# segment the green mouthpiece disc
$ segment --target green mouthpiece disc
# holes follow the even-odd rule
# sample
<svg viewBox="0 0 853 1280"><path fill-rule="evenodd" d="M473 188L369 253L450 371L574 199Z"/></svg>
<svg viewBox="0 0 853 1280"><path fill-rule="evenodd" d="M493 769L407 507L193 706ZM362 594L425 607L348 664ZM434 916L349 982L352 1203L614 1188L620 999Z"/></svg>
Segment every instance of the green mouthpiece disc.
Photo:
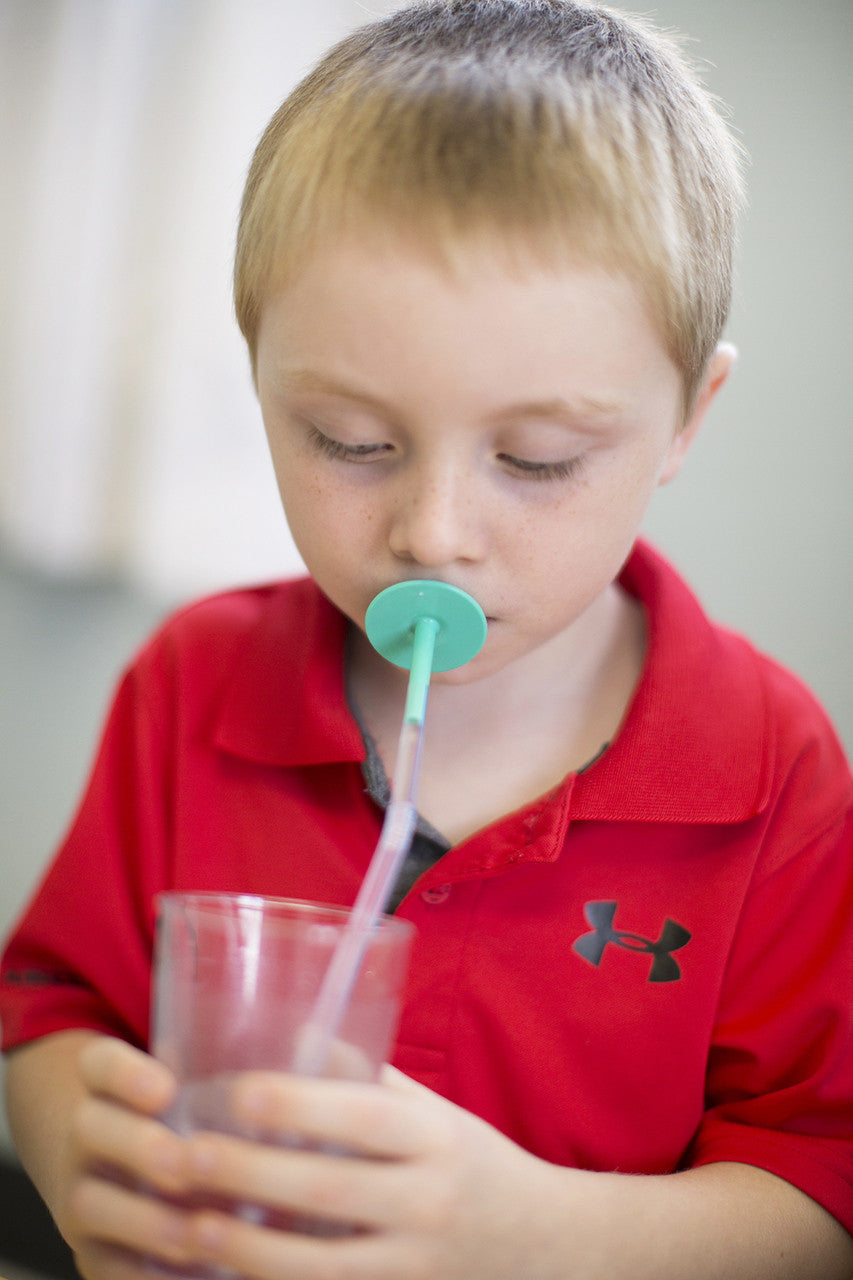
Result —
<svg viewBox="0 0 853 1280"><path fill-rule="evenodd" d="M487 622L482 609L472 597L460 589L439 581L415 580L395 584L379 593L367 608L365 627L369 641L380 654L395 665L408 669L412 668L417 624L423 619L432 619L437 627L431 661L431 671L440 672L455 669L470 661L482 649L487 633Z"/></svg>

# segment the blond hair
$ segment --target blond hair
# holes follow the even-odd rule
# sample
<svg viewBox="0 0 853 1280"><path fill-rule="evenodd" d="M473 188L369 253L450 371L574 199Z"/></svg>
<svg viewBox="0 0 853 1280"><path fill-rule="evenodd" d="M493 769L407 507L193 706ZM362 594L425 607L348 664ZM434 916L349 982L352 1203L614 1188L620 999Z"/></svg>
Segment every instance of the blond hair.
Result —
<svg viewBox="0 0 853 1280"><path fill-rule="evenodd" d="M351 230L390 230L416 238L451 262L461 246L483 233L547 261L582 259L630 275L644 291L664 344L683 374L686 408L690 404L727 318L731 298L733 245L742 191L739 150L718 109L673 41L639 19L606 7L561 0L426 0L362 27L333 47L284 102L267 127L253 158L242 203L235 266L235 310L253 360L260 313L266 297L289 280L307 254Z"/></svg>

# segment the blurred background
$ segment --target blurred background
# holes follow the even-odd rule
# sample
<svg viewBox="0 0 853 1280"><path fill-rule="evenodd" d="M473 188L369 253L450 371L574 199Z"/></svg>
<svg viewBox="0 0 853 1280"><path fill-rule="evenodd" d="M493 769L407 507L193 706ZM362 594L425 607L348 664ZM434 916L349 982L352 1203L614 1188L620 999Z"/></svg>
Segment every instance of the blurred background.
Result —
<svg viewBox="0 0 853 1280"><path fill-rule="evenodd" d="M155 621L178 602L208 590L301 571L279 505L228 288L236 215L247 163L266 121L293 83L331 41L392 4L371 0L0 0L0 933L7 929L40 875L82 786L106 701L119 669ZM678 483L658 494L647 531L692 581L710 610L800 673L828 707L849 750L853 744L853 681L850 669L853 423L849 402L853 258L850 213L853 202L853 9L848 0L818 0L805 11L798 0L666 0L646 10L660 24L689 34L707 83L725 102L751 157L750 194L730 336L741 360Z"/></svg>

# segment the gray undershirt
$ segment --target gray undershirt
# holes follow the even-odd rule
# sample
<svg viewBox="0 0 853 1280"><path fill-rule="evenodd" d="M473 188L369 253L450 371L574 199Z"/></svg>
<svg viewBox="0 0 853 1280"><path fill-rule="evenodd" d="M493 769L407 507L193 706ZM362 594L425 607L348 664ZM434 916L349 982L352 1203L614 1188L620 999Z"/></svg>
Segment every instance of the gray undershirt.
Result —
<svg viewBox="0 0 853 1280"><path fill-rule="evenodd" d="M451 847L451 843L418 813L416 826L409 851L399 872L385 910L390 913L395 912L418 878L438 861ZM361 766L367 792L380 808L386 809L391 798L391 788L383 763L373 740L364 727L360 724L367 755Z"/></svg>

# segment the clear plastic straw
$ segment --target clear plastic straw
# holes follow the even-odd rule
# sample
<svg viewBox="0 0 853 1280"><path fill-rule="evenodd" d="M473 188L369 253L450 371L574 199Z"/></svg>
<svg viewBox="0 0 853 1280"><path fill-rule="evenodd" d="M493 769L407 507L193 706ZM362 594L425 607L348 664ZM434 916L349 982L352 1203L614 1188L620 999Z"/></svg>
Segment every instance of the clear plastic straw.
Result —
<svg viewBox="0 0 853 1280"><path fill-rule="evenodd" d="M333 954L310 1018L303 1030L292 1064L293 1073L317 1077L325 1071L333 1043L349 1003L368 941L385 907L411 842L417 819L416 801L422 751L427 697L438 624L431 617L417 620L405 711L399 738L391 795L376 848L347 922Z"/></svg>

